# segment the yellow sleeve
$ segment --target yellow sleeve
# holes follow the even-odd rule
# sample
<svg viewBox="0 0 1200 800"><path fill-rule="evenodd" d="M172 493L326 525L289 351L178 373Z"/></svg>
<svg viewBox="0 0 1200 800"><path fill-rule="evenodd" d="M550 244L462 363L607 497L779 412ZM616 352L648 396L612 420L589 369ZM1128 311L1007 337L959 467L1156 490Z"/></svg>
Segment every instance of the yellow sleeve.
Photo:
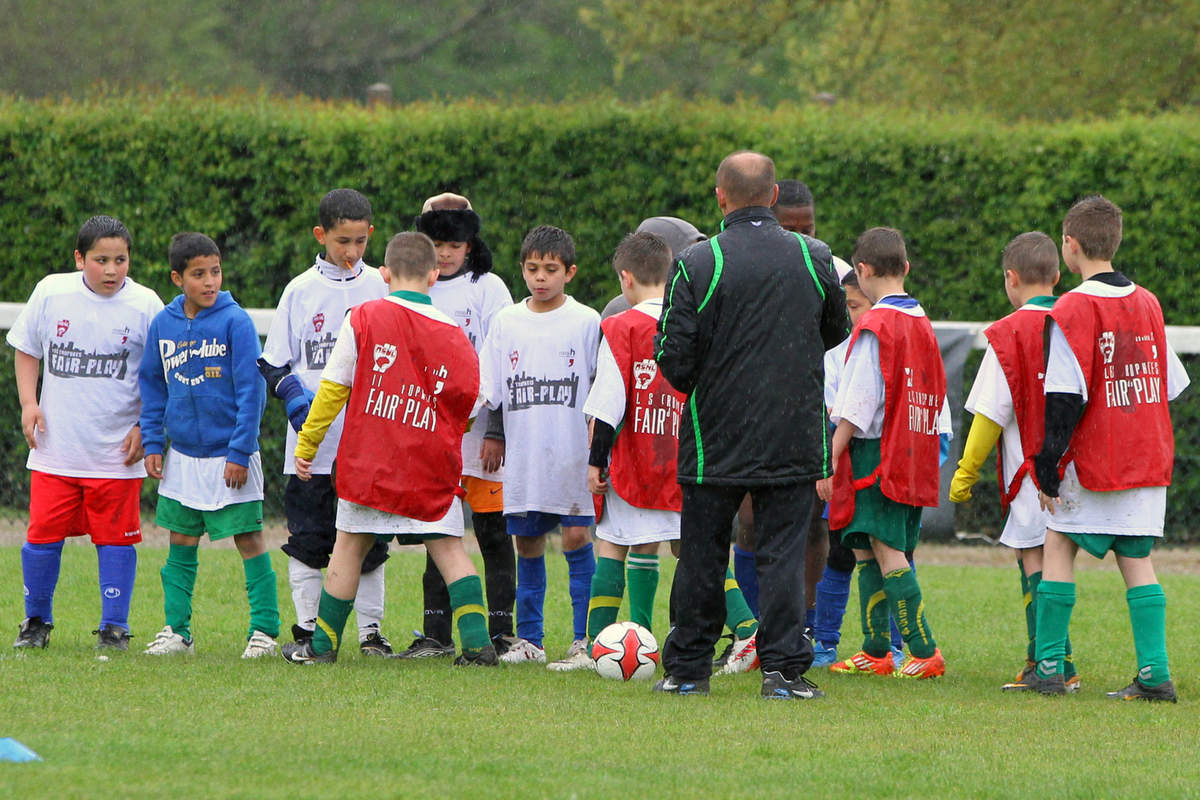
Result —
<svg viewBox="0 0 1200 800"><path fill-rule="evenodd" d="M971 498L971 489L978 479L979 469L999 439L1002 432L1002 427L982 414L975 414L973 421L964 446L963 456L959 462L950 486L949 499L953 502L963 502Z"/></svg>
<svg viewBox="0 0 1200 800"><path fill-rule="evenodd" d="M307 460L313 459L330 426L347 402L352 388L331 381L321 380L316 394L311 404L307 418L298 436L294 456Z"/></svg>

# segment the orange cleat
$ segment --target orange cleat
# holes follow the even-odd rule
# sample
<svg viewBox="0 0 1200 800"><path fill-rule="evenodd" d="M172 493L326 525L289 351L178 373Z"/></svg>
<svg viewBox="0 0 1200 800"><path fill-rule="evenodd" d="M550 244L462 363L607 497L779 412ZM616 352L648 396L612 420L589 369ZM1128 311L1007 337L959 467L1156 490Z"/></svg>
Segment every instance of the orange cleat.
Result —
<svg viewBox="0 0 1200 800"><path fill-rule="evenodd" d="M918 679L925 679L945 675L945 661L939 649L935 649L934 655L926 658L917 658L910 655L895 673L896 677Z"/></svg>
<svg viewBox="0 0 1200 800"><path fill-rule="evenodd" d="M894 661L890 652L878 657L872 656L863 651L859 652L844 660L836 662L829 667L830 671L834 673L851 674L871 674L884 676L892 674L895 669Z"/></svg>

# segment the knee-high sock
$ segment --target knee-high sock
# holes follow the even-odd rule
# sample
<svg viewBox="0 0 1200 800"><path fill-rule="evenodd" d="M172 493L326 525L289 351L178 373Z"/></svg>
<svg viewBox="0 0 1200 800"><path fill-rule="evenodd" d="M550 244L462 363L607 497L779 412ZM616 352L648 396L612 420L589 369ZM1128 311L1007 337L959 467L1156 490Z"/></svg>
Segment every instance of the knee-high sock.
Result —
<svg viewBox="0 0 1200 800"><path fill-rule="evenodd" d="M113 625L128 631L128 620L133 588L136 575L137 553L133 545L97 545L98 568L101 599L101 617L100 626Z"/></svg>
<svg viewBox="0 0 1200 800"><path fill-rule="evenodd" d="M893 650L903 650L904 644L904 638L894 615L890 616L890 645ZM915 579L916 570L911 557L906 560L908 560L909 568L913 573Z"/></svg>
<svg viewBox="0 0 1200 800"><path fill-rule="evenodd" d="M527 640L539 647L543 645L544 632L543 613L546 588L546 576L544 555L529 558L517 557L516 618L517 636Z"/></svg>
<svg viewBox="0 0 1200 800"><path fill-rule="evenodd" d="M888 573L884 578L884 587L891 613L894 617L910 654L917 658L927 658L933 655L936 649L936 643L925 616L922 595L915 573L911 566Z"/></svg>
<svg viewBox="0 0 1200 800"><path fill-rule="evenodd" d="M243 560L246 590L250 609L250 617L248 637L257 630L272 637L279 636L280 621L277 599L276 576L271 564L269 553L264 552L255 557Z"/></svg>
<svg viewBox="0 0 1200 800"><path fill-rule="evenodd" d="M587 625L587 635L589 640L593 640L607 626L616 622L625 586L625 565L620 560L602 557L597 559L595 572L592 578Z"/></svg>
<svg viewBox="0 0 1200 800"><path fill-rule="evenodd" d="M630 553L628 557L627 572L627 581L630 604L630 620L648 630L652 630L653 607L659 579L659 558L657 554L640 554Z"/></svg>
<svg viewBox="0 0 1200 800"><path fill-rule="evenodd" d="M372 633L378 633L385 606L385 563L380 564L373 570L361 574L355 600L355 606L360 642Z"/></svg>
<svg viewBox="0 0 1200 800"><path fill-rule="evenodd" d="M1063 582L1042 580L1038 586L1036 633L1036 646L1037 674L1045 678L1057 673L1063 673L1070 619L1076 599L1076 586L1074 582Z"/></svg>
<svg viewBox="0 0 1200 800"><path fill-rule="evenodd" d="M593 544L589 542L581 548L563 552L568 563L569 579L569 590L573 611L573 640L585 639L587 634L587 621L591 583L596 567Z"/></svg>
<svg viewBox="0 0 1200 800"><path fill-rule="evenodd" d="M490 637L513 636L513 617L516 589L516 559L512 538L507 534L506 525L502 512L481 512L473 515L473 525L484 563L484 577L488 611L488 627Z"/></svg>
<svg viewBox="0 0 1200 800"><path fill-rule="evenodd" d="M758 622L745 597L732 571L727 568L726 578L724 586L725 592L726 625L737 639L747 639L757 631Z"/></svg>
<svg viewBox="0 0 1200 800"><path fill-rule="evenodd" d="M53 624L53 598L60 571L63 542L44 544L25 543L22 547L21 554L25 595L24 601L26 618L38 617L48 624Z"/></svg>
<svg viewBox="0 0 1200 800"><path fill-rule="evenodd" d="M840 631L850 593L850 582L853 571L842 571L826 565L821 579L816 586L817 604L814 634L816 640L827 646L836 646L840 641Z"/></svg>
<svg viewBox="0 0 1200 800"><path fill-rule="evenodd" d="M1147 686L1157 686L1170 678L1165 635L1165 595L1159 583L1128 588L1126 595L1132 627L1138 666L1138 679Z"/></svg>
<svg viewBox="0 0 1200 800"><path fill-rule="evenodd" d="M858 563L858 583L863 640L863 651L874 657L881 657L889 653L890 642L888 630L889 605L884 587L884 579L877 561L873 558Z"/></svg>
<svg viewBox="0 0 1200 800"><path fill-rule="evenodd" d="M1037 603L1037 589L1033 582L1032 577L1026 572L1023 561L1018 560L1023 604L1025 615L1027 631L1027 661L1033 662L1036 657L1036 625ZM1038 583L1040 584L1041 571L1035 573Z"/></svg>
<svg viewBox="0 0 1200 800"><path fill-rule="evenodd" d="M323 589L321 593L316 626L312 641L313 651L319 654L339 650L346 622L354 604L353 599L340 599L333 596Z"/></svg>
<svg viewBox="0 0 1200 800"><path fill-rule="evenodd" d="M744 550L735 544L733 548L734 558L734 572L738 585L753 616L757 619L758 615L758 579L756 569L756 558L754 552Z"/></svg>
<svg viewBox="0 0 1200 800"><path fill-rule="evenodd" d="M186 640L191 640L190 626L191 604L198 567L198 546L173 544L169 545L168 559L160 571L164 595L164 610L165 624Z"/></svg>
<svg viewBox="0 0 1200 800"><path fill-rule="evenodd" d="M422 582L424 601L424 611L423 634L444 644L452 644L452 623L449 593L443 578L431 557L427 554L425 571L422 577Z"/></svg>
<svg viewBox="0 0 1200 800"><path fill-rule="evenodd" d="M315 628L322 587L323 578L321 570L309 566L293 557L289 557L288 568L291 591L298 626L312 632Z"/></svg>
<svg viewBox="0 0 1200 800"><path fill-rule="evenodd" d="M488 634L482 583L478 575L468 575L449 585L448 590L453 617L458 629L463 652L467 654L476 654L491 643Z"/></svg>

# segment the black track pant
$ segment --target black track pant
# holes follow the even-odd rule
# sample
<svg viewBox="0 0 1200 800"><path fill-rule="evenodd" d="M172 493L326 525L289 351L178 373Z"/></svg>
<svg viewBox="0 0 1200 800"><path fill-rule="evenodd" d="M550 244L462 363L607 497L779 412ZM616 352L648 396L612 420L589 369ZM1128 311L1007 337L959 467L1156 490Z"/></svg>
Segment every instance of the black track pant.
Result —
<svg viewBox="0 0 1200 800"><path fill-rule="evenodd" d="M484 561L484 575L488 608L488 626L490 637L513 635L513 612L515 600L516 566L515 552L501 511L472 514L474 532ZM422 578L424 601L424 634L443 643L452 643L452 616L447 586L433 561L427 554L426 568Z"/></svg>

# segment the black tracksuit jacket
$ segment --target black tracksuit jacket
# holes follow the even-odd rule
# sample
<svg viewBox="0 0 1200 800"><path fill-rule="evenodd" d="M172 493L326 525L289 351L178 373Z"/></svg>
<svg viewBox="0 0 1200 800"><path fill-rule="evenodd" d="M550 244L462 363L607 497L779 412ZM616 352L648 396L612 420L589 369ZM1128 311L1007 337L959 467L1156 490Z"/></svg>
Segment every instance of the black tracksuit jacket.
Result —
<svg viewBox="0 0 1200 800"><path fill-rule="evenodd" d="M830 474L830 436L823 401L823 354L846 338L850 329L844 294L833 269L830 248L821 241L784 230L767 207L745 207L729 213L718 236L685 249L670 274L655 343L655 356L667 380L688 397L679 434L678 482L720 486L755 486L815 481Z"/></svg>

